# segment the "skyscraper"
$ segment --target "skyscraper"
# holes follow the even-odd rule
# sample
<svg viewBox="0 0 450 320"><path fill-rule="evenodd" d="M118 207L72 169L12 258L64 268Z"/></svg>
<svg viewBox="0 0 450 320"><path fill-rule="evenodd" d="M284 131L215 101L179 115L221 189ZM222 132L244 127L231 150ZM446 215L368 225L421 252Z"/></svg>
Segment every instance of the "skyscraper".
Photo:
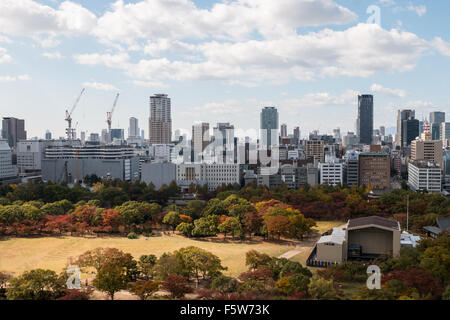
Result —
<svg viewBox="0 0 450 320"><path fill-rule="evenodd" d="M265 147L269 147L274 145L278 145L278 138L279 118L277 109L274 107L264 107L261 112L260 117L260 145Z"/></svg>
<svg viewBox="0 0 450 320"><path fill-rule="evenodd" d="M138 123L138 119L134 117L130 117L129 122L128 136L134 138L136 138L140 136L140 132Z"/></svg>
<svg viewBox="0 0 450 320"><path fill-rule="evenodd" d="M4 117L2 122L2 126L1 137L6 140L11 148L15 148L19 140L27 140L27 133L25 130L25 123L23 119L19 119L11 117Z"/></svg>
<svg viewBox="0 0 450 320"><path fill-rule="evenodd" d="M357 129L357 133L359 140L360 144L366 144L370 145L372 143L373 125L373 95L358 95L358 108Z"/></svg>
<svg viewBox="0 0 450 320"><path fill-rule="evenodd" d="M299 127L295 127L293 133L296 146L299 142L300 138L300 129Z"/></svg>
<svg viewBox="0 0 450 320"><path fill-rule="evenodd" d="M45 139L47 140L51 140L52 139L52 135L50 131L48 129L45 134Z"/></svg>
<svg viewBox="0 0 450 320"><path fill-rule="evenodd" d="M172 128L171 109L171 101L167 94L157 94L150 97L150 107L149 130L149 136L151 144L169 144L171 141Z"/></svg>
<svg viewBox="0 0 450 320"><path fill-rule="evenodd" d="M430 115L431 132L433 141L434 140L440 140L440 139L441 131L440 133L441 123L445 123L445 112L431 112Z"/></svg>
<svg viewBox="0 0 450 320"><path fill-rule="evenodd" d="M281 136L282 138L287 137L287 126L286 124L282 124L281 127Z"/></svg>
<svg viewBox="0 0 450 320"><path fill-rule="evenodd" d="M234 126L227 123L217 123L217 126L213 128L214 142L214 147L216 159L217 163L234 163L235 148L234 143Z"/></svg>
<svg viewBox="0 0 450 320"><path fill-rule="evenodd" d="M400 147L407 147L411 142L413 140L419 135L419 120L413 121L411 120L415 120L415 110L404 109L406 110L398 110L397 125L396 145ZM417 125L417 130L415 129ZM415 137L411 136L415 135Z"/></svg>
<svg viewBox="0 0 450 320"><path fill-rule="evenodd" d="M203 152L206 148L210 142L209 129L209 123L197 123L192 126L192 147L193 155L192 162L201 162L204 158Z"/></svg>

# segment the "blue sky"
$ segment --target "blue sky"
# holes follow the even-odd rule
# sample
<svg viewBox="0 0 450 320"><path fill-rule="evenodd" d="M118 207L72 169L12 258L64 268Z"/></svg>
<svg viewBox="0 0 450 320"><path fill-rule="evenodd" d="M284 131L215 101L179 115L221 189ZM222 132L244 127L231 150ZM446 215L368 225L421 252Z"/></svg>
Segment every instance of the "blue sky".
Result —
<svg viewBox="0 0 450 320"><path fill-rule="evenodd" d="M111 107L116 93L121 92L112 127L128 128L128 117L138 117L140 126L148 133L149 96L155 93L168 93L172 99L173 128L189 130L194 121L230 122L244 131L239 135L251 135L259 126L259 113L262 106L275 105L280 110L280 123L287 123L290 133L294 126L300 126L303 135L316 128L325 133L339 126L343 132L355 130L357 93L370 93L375 95L375 126L395 127L396 110L400 108L414 108L418 118L427 117L430 111L445 111L450 118L450 81L448 75L450 68L450 23L447 18L450 7L450 1L400 0L230 0L226 1L186 0L111 1L101 0L58 1L54 0L0 0L0 115L25 118L29 137L43 136L47 128L57 137L64 135L64 112L72 104L83 87L87 89L72 117L78 123L78 131L99 132L106 127L106 113ZM380 8L381 25L368 24L367 8L373 4Z"/></svg>

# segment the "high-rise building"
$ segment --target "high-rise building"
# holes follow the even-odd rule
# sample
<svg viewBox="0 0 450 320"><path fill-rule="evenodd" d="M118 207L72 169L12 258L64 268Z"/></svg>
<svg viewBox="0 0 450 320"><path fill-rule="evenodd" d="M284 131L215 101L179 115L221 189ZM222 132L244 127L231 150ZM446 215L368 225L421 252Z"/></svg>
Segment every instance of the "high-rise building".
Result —
<svg viewBox="0 0 450 320"><path fill-rule="evenodd" d="M373 95L358 95L358 108L357 129L357 133L360 143L369 145L372 143L373 125L374 118L373 117Z"/></svg>
<svg viewBox="0 0 450 320"><path fill-rule="evenodd" d="M326 184L330 185L337 186L337 185L342 186L344 182L344 165L340 160L336 159L331 159L319 164L320 182L322 184Z"/></svg>
<svg viewBox="0 0 450 320"><path fill-rule="evenodd" d="M434 140L438 140L442 139L440 137L441 133L440 131L441 127L441 123L445 123L445 112L441 112L437 111L439 112L431 112L430 115L431 132L433 141Z"/></svg>
<svg viewBox="0 0 450 320"><path fill-rule="evenodd" d="M51 140L52 138L52 134L48 129L45 134L45 140Z"/></svg>
<svg viewBox="0 0 450 320"><path fill-rule="evenodd" d="M380 132L381 137L382 136L385 136L385 132L386 132L385 126L380 126L380 130L379 128Z"/></svg>
<svg viewBox="0 0 450 320"><path fill-rule="evenodd" d="M279 119L278 110L274 107L264 107L261 112L260 117L260 146L264 148L270 147L278 144L278 137Z"/></svg>
<svg viewBox="0 0 450 320"><path fill-rule="evenodd" d="M217 123L217 126L213 128L214 142L214 148L215 156L217 163L234 163L235 153L237 154L234 141L234 126L227 123Z"/></svg>
<svg viewBox="0 0 450 320"><path fill-rule="evenodd" d="M347 151L346 156L345 154L344 173L344 179L346 184L351 187L352 186L358 186L359 182L359 152L353 151Z"/></svg>
<svg viewBox="0 0 450 320"><path fill-rule="evenodd" d="M149 130L150 144L169 144L171 141L172 130L171 107L171 99L165 94L157 94L150 97L150 109Z"/></svg>
<svg viewBox="0 0 450 320"><path fill-rule="evenodd" d="M400 147L408 147L414 139L416 139L420 135L419 131L419 120L415 119L415 110L398 110L397 124L397 128L396 145Z"/></svg>
<svg viewBox="0 0 450 320"><path fill-rule="evenodd" d="M443 144L442 140L431 140L417 139L411 142L411 160L415 161L416 160L425 160L433 162L437 164L443 169ZM423 137L426 135L424 132Z"/></svg>
<svg viewBox="0 0 450 320"><path fill-rule="evenodd" d="M300 133L300 129L299 127L295 127L293 132L294 138L294 144L297 145L298 145L299 141L301 137Z"/></svg>
<svg viewBox="0 0 450 320"><path fill-rule="evenodd" d="M2 122L2 126L1 137L6 140L11 148L15 148L19 140L27 140L27 133L25 130L25 120L11 117L4 117Z"/></svg>
<svg viewBox="0 0 450 320"><path fill-rule="evenodd" d="M204 159L204 152L206 148L210 142L209 127L209 123L197 123L192 126L192 149L193 153L192 162L202 162Z"/></svg>
<svg viewBox="0 0 450 320"><path fill-rule="evenodd" d="M135 138L136 138L140 136L140 132L138 123L138 119L134 117L130 117L129 122L128 137Z"/></svg>
<svg viewBox="0 0 450 320"><path fill-rule="evenodd" d="M281 127L281 131L280 133L282 138L287 137L287 126L286 124L282 124Z"/></svg>
<svg viewBox="0 0 450 320"><path fill-rule="evenodd" d="M390 168L391 160L389 154L379 153L359 153L359 185L370 186L376 189L383 189L390 188Z"/></svg>
<svg viewBox="0 0 450 320"><path fill-rule="evenodd" d="M115 139L124 140L124 129L119 129L115 128L117 129L111 129L111 142L115 141L113 140Z"/></svg>
<svg viewBox="0 0 450 320"><path fill-rule="evenodd" d="M447 144L446 140L450 139L450 122L442 122L440 126L440 140L442 140L445 147Z"/></svg>

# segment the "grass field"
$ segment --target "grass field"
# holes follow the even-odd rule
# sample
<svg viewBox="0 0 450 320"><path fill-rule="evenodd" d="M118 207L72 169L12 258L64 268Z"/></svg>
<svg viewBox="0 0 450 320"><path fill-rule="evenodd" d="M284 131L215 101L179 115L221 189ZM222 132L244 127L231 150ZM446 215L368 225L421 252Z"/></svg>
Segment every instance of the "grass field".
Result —
<svg viewBox="0 0 450 320"><path fill-rule="evenodd" d="M18 275L24 271L39 268L50 269L60 273L69 261L70 257L75 258L86 251L99 247L114 247L131 254L137 259L141 254L154 254L158 256L165 252L170 252L188 246L196 246L212 252L221 258L222 264L228 268L225 274L235 276L245 271L245 253L253 249L274 256L278 256L292 249L283 244L268 242L246 242L222 241L212 242L185 238L177 235L163 235L149 238L142 237L133 240L122 237L90 238L68 237L17 238L13 238L0 241L0 271L5 271ZM311 241L308 241L301 253L291 259L304 264L310 251ZM343 224L339 222L318 222L317 230L321 233L331 228ZM303 243L298 242L299 247L303 247Z"/></svg>

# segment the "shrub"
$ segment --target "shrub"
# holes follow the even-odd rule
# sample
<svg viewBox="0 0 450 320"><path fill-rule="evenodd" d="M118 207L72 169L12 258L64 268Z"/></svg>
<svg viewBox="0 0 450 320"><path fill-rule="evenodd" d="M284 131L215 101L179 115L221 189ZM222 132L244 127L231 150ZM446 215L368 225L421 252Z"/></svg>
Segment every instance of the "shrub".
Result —
<svg viewBox="0 0 450 320"><path fill-rule="evenodd" d="M138 238L136 233L132 232L130 232L127 236L128 239L136 239Z"/></svg>

